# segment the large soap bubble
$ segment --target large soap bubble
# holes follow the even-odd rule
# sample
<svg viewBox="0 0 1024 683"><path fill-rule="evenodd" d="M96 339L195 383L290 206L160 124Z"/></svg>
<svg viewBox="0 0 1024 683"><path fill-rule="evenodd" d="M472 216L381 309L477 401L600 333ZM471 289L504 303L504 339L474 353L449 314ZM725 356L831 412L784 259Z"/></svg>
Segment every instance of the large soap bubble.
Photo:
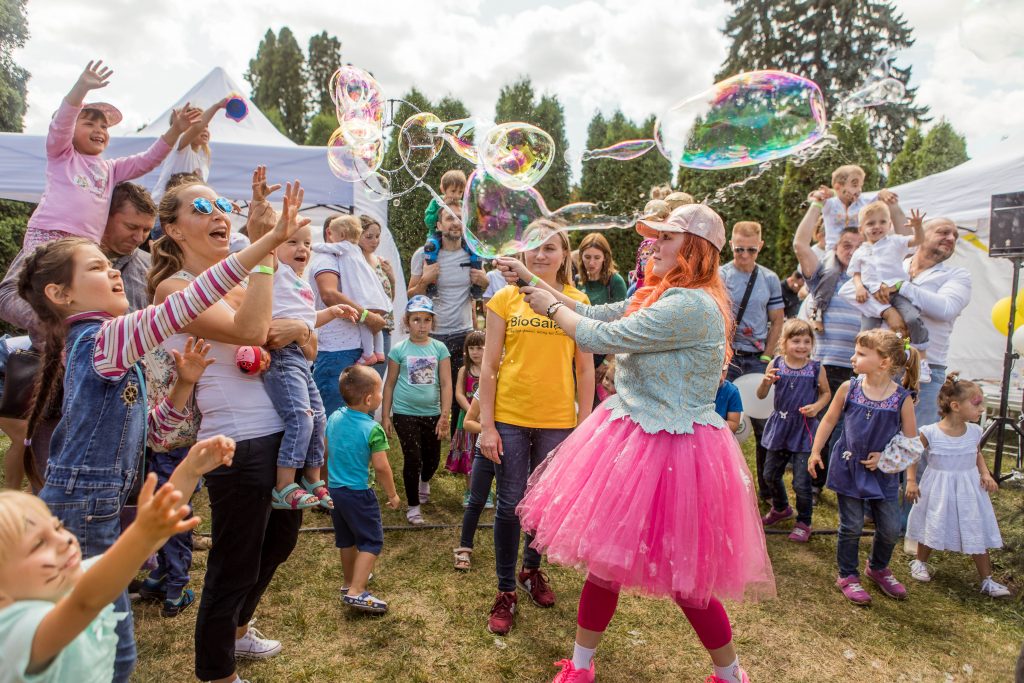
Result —
<svg viewBox="0 0 1024 683"><path fill-rule="evenodd" d="M995 63L1010 58L1024 58L1024 3L1019 0L970 0L965 8L958 27L959 41L962 46L984 61Z"/></svg>
<svg viewBox="0 0 1024 683"><path fill-rule="evenodd" d="M496 126L487 132L485 139L478 149L481 162L491 177L496 179L508 188L521 190L533 187L547 172L555 157L555 142L548 133L533 125L519 122L510 122Z"/></svg>
<svg viewBox="0 0 1024 683"><path fill-rule="evenodd" d="M352 65L346 65L341 67L332 74L329 92L337 108L339 122L345 121L346 116L365 119L380 124L383 118L384 95L380 86L368 72Z"/></svg>
<svg viewBox="0 0 1024 683"><path fill-rule="evenodd" d="M420 180L425 176L432 162L441 151L444 144L444 139L442 131L443 124L435 114L428 112L412 114L402 125L398 139L399 155L405 168L415 180Z"/></svg>
<svg viewBox="0 0 1024 683"><path fill-rule="evenodd" d="M604 148L583 151L581 157L582 161L605 158L623 161L635 159L645 154L656 145L655 141L648 139L640 140L626 140Z"/></svg>
<svg viewBox="0 0 1024 683"><path fill-rule="evenodd" d="M478 151L475 144L476 124L474 120L466 118L443 123L440 128L442 135L456 153L475 164L479 163Z"/></svg>
<svg viewBox="0 0 1024 683"><path fill-rule="evenodd" d="M384 147L381 140L365 143L353 143L348 140L343 129L339 127L332 135L327 145L329 167L337 178L350 182L356 182L370 177L379 167L383 160Z"/></svg>
<svg viewBox="0 0 1024 683"><path fill-rule="evenodd" d="M892 77L870 80L844 98L840 106L845 112L851 112L856 110L890 104L897 104L906 100L906 88L902 82Z"/></svg>
<svg viewBox="0 0 1024 683"><path fill-rule="evenodd" d="M660 151L674 164L701 169L719 169L753 165L787 156L813 143L826 133L826 119L824 102L820 89L810 80L782 71L755 71L737 75L716 84L707 90L674 105L657 120L655 127L655 139Z"/></svg>

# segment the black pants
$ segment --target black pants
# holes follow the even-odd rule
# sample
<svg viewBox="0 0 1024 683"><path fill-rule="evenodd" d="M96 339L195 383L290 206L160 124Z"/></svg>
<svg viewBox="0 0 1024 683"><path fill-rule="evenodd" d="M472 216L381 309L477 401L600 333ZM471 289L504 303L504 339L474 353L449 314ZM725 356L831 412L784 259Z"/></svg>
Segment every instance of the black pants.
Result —
<svg viewBox="0 0 1024 683"><path fill-rule="evenodd" d="M414 416L394 414L392 420L403 451L403 480L409 505L412 507L420 505L419 490L419 481L429 482L438 468L440 460L440 443L436 434L436 426L440 416Z"/></svg>
<svg viewBox="0 0 1024 683"><path fill-rule="evenodd" d="M283 433L237 442L233 466L219 468L205 476L211 506L212 542L195 629L195 674L202 681L226 678L236 671L234 653L235 629L250 621L278 566L288 558L296 544L302 520L301 511L271 510L271 492L276 482L276 461Z"/></svg>
<svg viewBox="0 0 1024 683"><path fill-rule="evenodd" d="M840 417L831 435L826 448L822 451L821 455L824 467L818 470L811 483L814 488L819 490L824 489L826 481L831 451L843 432L843 418L840 412ZM838 366L823 365L833 401L840 386L852 378L852 369ZM823 417L828 408L827 407L819 414L819 418Z"/></svg>
<svg viewBox="0 0 1024 683"><path fill-rule="evenodd" d="M456 384L459 371L464 363L463 353L465 340L470 331L447 335L431 335L437 340L444 343L450 354L450 359L452 383L452 396L450 432L450 436L454 436L457 426L457 417L461 408L456 399ZM403 442L403 451L405 447Z"/></svg>

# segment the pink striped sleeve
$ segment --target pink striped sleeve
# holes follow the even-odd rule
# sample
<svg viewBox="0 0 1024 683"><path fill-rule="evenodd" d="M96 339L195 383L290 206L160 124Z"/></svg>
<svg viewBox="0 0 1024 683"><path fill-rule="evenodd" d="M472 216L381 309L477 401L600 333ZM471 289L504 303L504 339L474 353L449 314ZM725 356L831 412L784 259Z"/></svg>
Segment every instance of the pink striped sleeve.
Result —
<svg viewBox="0 0 1024 683"><path fill-rule="evenodd" d="M94 367L101 376L114 380L119 379L148 351L189 324L234 287L241 283L248 274L234 254L205 271L184 289L170 295L163 303L121 316L103 323L97 335L94 357Z"/></svg>
<svg viewBox="0 0 1024 683"><path fill-rule="evenodd" d="M176 410L171 402L169 397L165 397L159 404L148 412L148 446L160 446L171 432L184 420L190 416L187 408L183 411Z"/></svg>

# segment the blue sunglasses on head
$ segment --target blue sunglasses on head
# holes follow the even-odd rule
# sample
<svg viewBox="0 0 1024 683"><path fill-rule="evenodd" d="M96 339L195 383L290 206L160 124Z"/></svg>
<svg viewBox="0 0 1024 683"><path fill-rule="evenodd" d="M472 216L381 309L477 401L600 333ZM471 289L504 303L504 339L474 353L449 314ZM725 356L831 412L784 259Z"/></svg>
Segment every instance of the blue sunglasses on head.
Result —
<svg viewBox="0 0 1024 683"><path fill-rule="evenodd" d="M233 210L233 205L229 200L223 197L219 197L212 202L208 199L204 197L199 197L193 200L192 204L195 210L205 215L209 215L213 213L214 205L223 213L230 214Z"/></svg>

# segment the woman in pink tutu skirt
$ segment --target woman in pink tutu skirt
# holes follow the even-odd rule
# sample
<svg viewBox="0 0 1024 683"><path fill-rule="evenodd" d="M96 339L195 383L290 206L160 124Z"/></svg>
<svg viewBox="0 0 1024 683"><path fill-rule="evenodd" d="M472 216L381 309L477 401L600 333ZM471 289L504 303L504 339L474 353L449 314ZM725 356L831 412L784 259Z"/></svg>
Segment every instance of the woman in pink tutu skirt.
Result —
<svg viewBox="0 0 1024 683"><path fill-rule="evenodd" d="M677 207L664 222L641 221L637 231L656 242L645 272L645 284L628 302L587 307L544 284L521 289L533 310L550 316L584 351L617 355L616 394L603 403L536 470L517 512L524 528L535 532L534 548L547 553L550 562L587 569L587 579L580 598L576 641L572 659L562 660L554 683L583 683L595 680L594 651L615 612L620 589L671 598L681 607L713 661L714 671L707 683L746 683L749 679L739 666L727 613L717 598L740 600L774 596L775 584L748 468L734 438L714 409L714 399L728 351L729 300L717 268L726 233L721 218L706 205L695 204ZM508 281L531 281L533 275L518 261L502 257L498 262Z"/></svg>

